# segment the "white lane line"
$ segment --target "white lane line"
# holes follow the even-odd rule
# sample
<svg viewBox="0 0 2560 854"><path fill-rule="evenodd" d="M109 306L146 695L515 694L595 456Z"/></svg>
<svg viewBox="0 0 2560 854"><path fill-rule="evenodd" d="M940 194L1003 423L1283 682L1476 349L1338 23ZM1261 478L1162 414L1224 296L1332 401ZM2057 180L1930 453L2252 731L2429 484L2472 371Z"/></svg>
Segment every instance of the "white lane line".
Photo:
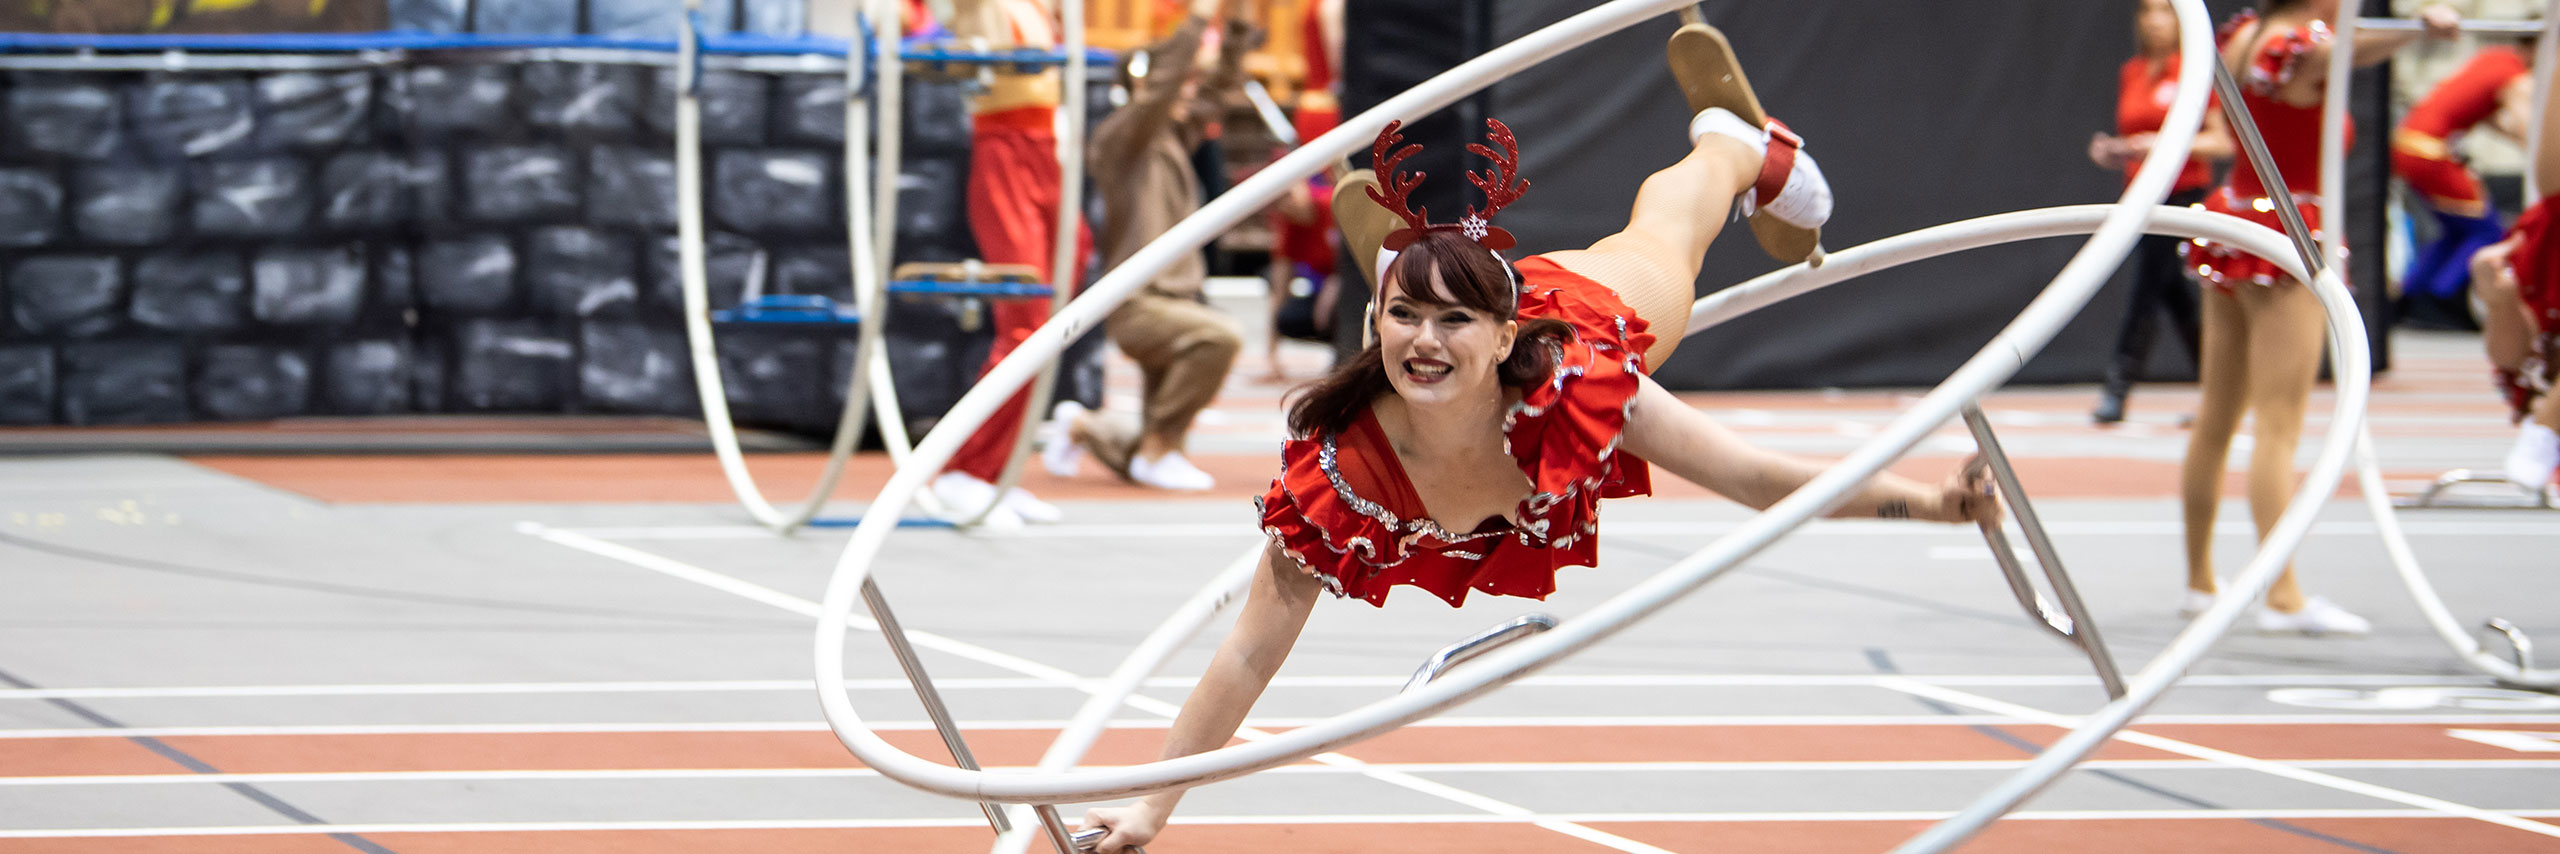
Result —
<svg viewBox="0 0 2560 854"><path fill-rule="evenodd" d="M519 522L518 531L551 542L628 563L777 607L814 619L824 611L820 604L678 561L598 539L529 522ZM910 630L904 632L917 647L933 649L1090 692L1098 689L1099 683L1057 668L936 635ZM1535 819L1528 809L1403 773L1374 771L1363 773L1374 779L1501 815ZM1533 825L1633 854L1674 854L1665 850L1575 824L1536 819ZM1179 715L1180 706L1149 697L1131 695L1123 701L1126 706L1170 718ZM1309 757L1315 762L1346 767L1363 767L1361 761L1335 752ZM1251 728L1240 728L1235 737L1247 740L1270 738L1271 733ZM850 622L877 632L877 622L857 619Z"/></svg>
<svg viewBox="0 0 2560 854"><path fill-rule="evenodd" d="M949 818L461 823L294 824L230 826L0 829L0 839L79 838L145 838L270 835L596 832L605 831L732 831L833 829L851 830L985 827L985 819L973 816ZM2158 810L2092 810L2018 811L2003 821L2132 821L2406 819L2442 817L2435 811L2415 809L2166 809ZM1950 811L1811 811L1805 812L1645 813L1560 813L1545 819L1585 824L1624 823L1916 822L1941 820L1955 814ZM1185 825L1270 826L1409 824L1537 824L1535 819L1479 813L1449 814L1404 813L1356 815L1214 815L1184 816ZM2527 817L2560 817L2560 810L2518 810L2514 814Z"/></svg>
<svg viewBox="0 0 2560 854"><path fill-rule="evenodd" d="M320 736L499 735L828 732L822 720L797 721L679 722L515 722L451 724L346 724L40 728L0 729L0 740ZM1502 716L1444 716L1406 724L1415 729L1540 728L1893 727L1947 727L2021 724L2015 716L2004 714L1956 715ZM2560 725L2560 716L2511 714L2288 714L2270 715L2218 714L2172 715L2145 716L2144 723L2159 725L2299 726L2312 725ZM970 732L1056 731L1067 725L1064 719L970 721L963 728ZM1299 728L1329 719L1311 716L1271 716L1250 718L1245 726L1256 731ZM1114 719L1108 725L1114 730L1156 730L1171 726L1168 717ZM885 720L867 723L874 730L888 732L933 730L929 720Z"/></svg>
<svg viewBox="0 0 2560 854"><path fill-rule="evenodd" d="M805 692L815 690L813 680L747 680L256 685L238 686L147 686L23 689L0 689L0 701L67 699L159 699L558 694ZM1878 687L1881 676L1862 674L1824 675L1685 674L1539 674L1511 683L1507 688L1678 687ZM2231 675L2198 674L2183 678L2180 687L2487 686L2489 681L2477 676L2365 675L2309 674ZM1909 675L1932 684L1956 687L2079 687L2099 684L2091 675L1949 675ZM1271 682L1274 689L1337 688L1400 688L1410 677L1406 674L1280 677ZM1058 687L1055 681L1028 677L940 677L935 685L944 691L1045 689ZM908 692L909 684L900 678L846 679L848 690ZM1146 679L1144 687L1190 689L1197 680L1192 677L1165 676Z"/></svg>
<svg viewBox="0 0 2560 854"><path fill-rule="evenodd" d="M965 536L984 539L1105 539L1216 538L1247 540L1261 535L1252 525L1227 522L1182 523L1080 524L1031 526L1009 531L977 531ZM773 539L779 536L763 528L742 526L549 528L602 540L696 540ZM2502 521L2415 520L2403 523L2403 533L2415 536L2503 536L2560 537L2560 526L2534 522ZM2183 533L2183 522L2170 520L2098 521L2050 520L2046 529L2056 536L2163 536ZM1951 532L1894 523L1857 520L1817 520L1806 524L1799 536L1817 538L1827 536L1977 536L1969 532ZM1722 535L1742 524L1738 521L1671 521L1625 520L1602 523L1604 532L1625 535ZM2369 537L2377 532L2371 522L2338 520L2315 523L2311 535ZM2255 537L2245 518L2233 519L2246 530L2229 530L2227 525L2216 526L2218 537Z"/></svg>
<svg viewBox="0 0 2560 854"><path fill-rule="evenodd" d="M0 777L0 787L319 783L679 780L879 778L878 772L862 768L675 768L649 769L383 771L99 775L57 775ZM1833 761L1486 762L1482 763L1378 763L1355 768L1324 765L1287 765L1261 772L1294 776L1360 774L1367 770L1408 774L1557 774L1837 772L1869 773L1900 772L1936 773L2015 770L2028 760L1843 760ZM2560 771L2560 759L2484 759L2462 760L2335 759L2287 761L2298 767L2374 770ZM2202 759L2152 759L2148 760L2094 760L2077 766L2078 770L2240 771L2226 764ZM989 771L1030 773L1037 770L1030 766L986 766ZM1087 770L1116 766L1090 765Z"/></svg>
<svg viewBox="0 0 2560 854"><path fill-rule="evenodd" d="M2510 813L2489 810L2294 766L2140 732L2129 728L2116 732L2114 740L2262 772L2274 776L2458 817L2467 818L2546 836L2560 837L2560 826L2525 819ZM1887 687L1917 696L2037 723L2069 728L2080 723L2077 718L1911 680L1890 681Z"/></svg>
<svg viewBox="0 0 2560 854"><path fill-rule="evenodd" d="M530 522L518 523L517 531L551 542L605 557L733 594L815 620L823 610L820 603L633 548ZM1085 680L1063 670L936 634L908 628L905 633L914 645L1060 684L1075 685ZM856 615L848 619L849 626L864 631L878 632L877 622Z"/></svg>

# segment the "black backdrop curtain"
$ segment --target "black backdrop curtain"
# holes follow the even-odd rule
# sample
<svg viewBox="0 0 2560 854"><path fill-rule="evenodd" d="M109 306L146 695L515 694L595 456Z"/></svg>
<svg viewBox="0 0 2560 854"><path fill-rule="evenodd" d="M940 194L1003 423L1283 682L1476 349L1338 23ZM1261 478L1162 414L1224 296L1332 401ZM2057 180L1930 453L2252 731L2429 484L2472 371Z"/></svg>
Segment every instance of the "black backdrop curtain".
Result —
<svg viewBox="0 0 2560 854"><path fill-rule="evenodd" d="M1808 137L1840 200L1824 242L1835 250L1955 220L2028 208L2113 201L2121 180L2085 159L2090 134L2112 129L2116 70L2133 51L2132 2L1873 2L1869 0L1803 0L1791 3L1707 3L1709 19L1731 37L1765 105ZM1972 354L2046 285L2080 244L2078 239L2057 239L1979 250L1873 274L1770 308L1690 339L1655 375L1673 388L1768 388L1934 384ZM1667 14L1523 72L1416 129L1446 162L1425 167L1438 177L1462 168L1455 152L1490 114L1516 129L1532 190L1502 217L1526 253L1581 246L1621 226L1640 180L1685 150L1683 103L1663 63L1662 44L1677 22ZM1584 0L1505 0L1460 4L1401 0L1351 0L1345 110L1360 110L1456 62L1590 7ZM2362 141L2350 161L2351 246L2351 276L2361 295L2380 292L2382 71L2360 73L2353 108ZM2125 305L2121 275L2018 375L2021 382L2095 381ZM1708 254L1699 284L1702 295L1778 267L1737 227ZM2191 374L2192 364L2160 346L2153 376ZM2218 20L2247 4L2210 1ZM1458 192L1459 181L1433 180L1440 193ZM1455 199L1432 202L1433 209L1458 210Z"/></svg>

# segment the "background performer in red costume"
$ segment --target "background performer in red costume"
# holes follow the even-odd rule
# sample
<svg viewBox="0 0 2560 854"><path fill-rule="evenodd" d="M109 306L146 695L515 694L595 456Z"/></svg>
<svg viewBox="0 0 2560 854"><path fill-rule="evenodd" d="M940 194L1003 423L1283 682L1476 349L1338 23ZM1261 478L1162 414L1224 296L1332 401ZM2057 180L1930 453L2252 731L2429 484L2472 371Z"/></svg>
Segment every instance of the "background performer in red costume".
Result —
<svg viewBox="0 0 2560 854"><path fill-rule="evenodd" d="M2160 312L2165 312L2192 360L2201 346L2194 286L2183 275L2176 237L2153 235L2142 238L2131 260L2131 294L2114 350L2104 374L2102 397L2092 419L2103 425L2123 421L2127 395L2151 349ZM2177 21L2167 0L2141 0L2135 5L2138 52L2120 70L2116 134L2093 136L2089 157L2103 168L2123 170L2128 184L2164 121L2181 74L2177 43ZM2197 205L2213 181L2209 161L2230 158L2232 142L2220 113L2209 107L2189 160L2165 203L2178 206Z"/></svg>
<svg viewBox="0 0 2560 854"><path fill-rule="evenodd" d="M973 129L967 201L968 221L982 260L992 264L1028 264L1051 281L1061 182L1055 127L1060 96L1060 74L1054 67L1030 73L998 65L987 90L972 99ZM1018 522L1053 523L1061 518L1058 509L1017 487L998 497L994 486L1022 428L1029 389L1017 392L964 443L930 489L948 511L964 519L975 518L990 500L1000 505L988 515L988 524L1000 526ZM1049 0L958 0L953 26L958 37L975 49L1058 48L1057 24ZM980 373L993 368L1049 317L1047 299L997 299L989 301L994 340ZM1071 288L1079 284L1091 237L1080 228L1075 267L1061 284Z"/></svg>
<svg viewBox="0 0 2560 854"><path fill-rule="evenodd" d="M2198 240L2186 248L2192 272L2206 288L2202 298L2201 404L2181 472L2189 585L2181 612L2191 615L2208 607L2219 586L2212 567L2211 545L2230 445L2242 416L2256 413L2248 478L2249 505L2262 538L2294 496L2294 461L2310 393L2322 358L2326 318L2315 295L2270 262L2218 244ZM2230 69L2286 186L2269 188L2245 157L2237 161L2226 183L2207 196L2205 208L2281 229L2275 205L2292 204L2299 210L2315 239L2323 239L2318 201L2320 125L2337 0L2268 0L2263 17L2245 14L2226 27L2221 59ZM2323 598L2305 595L2290 565L2269 591L2256 623L2263 632L2318 634L2368 632L2370 622ZM2421 32L2361 31L2353 50L2356 64L2374 64L2421 37ZM2459 17L2439 4L2421 11L2427 37L2448 38L2458 33Z"/></svg>
<svg viewBox="0 0 2560 854"><path fill-rule="evenodd" d="M2473 291L2483 305L2483 342L2495 370L2495 386L2522 427L2503 464L2507 478L2522 488L2539 491L2560 482L2560 395L2551 394L2555 374L2560 374L2560 224L2554 223L2560 196L2560 108L2560 87L2550 87L2541 103L2533 104L2530 122L2540 126L2530 165L2533 185L2542 196L2526 209L2507 238L2475 255L2472 273Z"/></svg>
<svg viewBox="0 0 2560 854"><path fill-rule="evenodd" d="M2407 114L2394 132L2391 145L2391 168L2424 204L2438 226L2436 237L2420 247L2402 280L2403 300L2459 301L2469 285L2469 263L2474 253L2503 236L2499 215L2479 177L2453 151L2463 135L2484 121L2518 141L2524 140L2532 96L2528 62L2522 53L2502 45L2479 49L2461 68L2435 85Z"/></svg>

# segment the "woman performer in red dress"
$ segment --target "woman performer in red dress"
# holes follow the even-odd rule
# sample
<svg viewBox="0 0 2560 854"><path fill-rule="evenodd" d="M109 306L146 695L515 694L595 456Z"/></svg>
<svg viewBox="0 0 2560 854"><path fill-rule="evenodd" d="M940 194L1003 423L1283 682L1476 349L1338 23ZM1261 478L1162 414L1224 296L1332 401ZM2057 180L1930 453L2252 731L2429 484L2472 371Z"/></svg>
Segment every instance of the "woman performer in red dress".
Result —
<svg viewBox="0 0 2560 854"><path fill-rule="evenodd" d="M1703 253L1737 202L1765 219L1754 230L1797 237L1774 244L1809 247L1830 210L1829 189L1793 134L1763 116L1721 33L1693 24L1672 37L1671 62L1694 111L1689 155L1643 182L1626 229L1586 248L1504 262L1512 237L1486 219L1523 189L1508 129L1489 121L1493 146L1470 146L1496 165L1468 179L1485 190L1489 208L1450 225L1433 225L1403 203L1421 176L1397 172L1396 125L1380 135L1375 162L1386 182L1356 173L1341 188L1367 187L1400 225L1392 234L1345 234L1348 241L1382 247L1374 341L1292 402L1283 473L1258 503L1269 544L1238 620L1167 734L1166 757L1194 754L1226 744L1290 651L1320 591L1380 604L1397 585L1411 585L1457 606L1472 592L1544 598L1560 568L1595 565L1598 499L1649 493L1649 463L1756 508L1774 503L1817 474L1821 466L1750 445L1644 376L1684 326ZM1885 474L1846 499L1835 514L1961 522L1997 510L1976 479L1959 474L1933 486ZM1087 814L1087 825L1110 828L1097 850L1109 854L1155 839L1181 795L1177 790Z"/></svg>
<svg viewBox="0 0 2560 854"><path fill-rule="evenodd" d="M2503 464L2507 478L2522 488L2539 491L2560 482L2560 396L2550 393L2556 376L2560 374L2560 223L2555 223L2560 211L2560 129L2560 85L2548 88L2529 121L2540 125L2531 165L2533 184L2544 195L2525 210L2506 239L2480 251L2473 260L2473 292L2484 305L2483 341L2496 373L2495 385L2522 427Z"/></svg>
<svg viewBox="0 0 2560 854"><path fill-rule="evenodd" d="M2131 296L2103 381L2102 398L2092 417L2100 425L2123 421L2126 398L2149 353L2159 318L2153 307L2165 312L2191 359L2197 355L2200 337L2194 289L2184 278L2176 237L2155 235L2142 238L2132 259ZM2128 185L2164 123L2181 74L2177 20L2168 0L2138 0L2136 22L2139 51L2120 68L2116 134L2092 137L2090 158L2102 168L2123 170ZM2184 207L2199 203L2213 180L2209 161L2230 159L2232 142L2219 112L2208 108L2188 162L2164 203Z"/></svg>
<svg viewBox="0 0 2560 854"><path fill-rule="evenodd" d="M2471 256L2501 238L2503 230L2479 176L2454 155L2454 147L2468 131L2485 122L2516 140L2524 140L2532 97L2528 63L2523 54L2512 47L2494 46L2478 50L2460 69L2437 83L2404 117L2391 140L2391 169L2421 200L2438 224L2438 237L2421 247L2402 279L2403 304L2414 300L2459 301L2467 291Z"/></svg>
<svg viewBox="0 0 2560 854"><path fill-rule="evenodd" d="M2248 501L2262 538L2294 496L2294 461L2309 397L2322 357L2326 317L2315 295L2271 262L2219 244L2199 240L2185 248L2191 272L2205 288L2202 298L2201 405L2181 471L2189 587L2181 611L2191 616L2209 605L2219 585L2212 568L2211 545L2229 447L2242 415L2255 411L2254 444L2248 474ZM2272 199L2256 169L2245 158L2237 161L2225 185L2207 196L2206 208L2281 229L2275 204L2295 204L2316 239L2322 237L2318 192L2323 98L2338 0L2269 0L2262 17L2244 14L2225 29L2222 55L2283 179L2285 200ZM2369 622L2323 598L2305 596L2290 566L2270 589L2256 622L2261 631L2315 634L2369 632ZM2353 48L2357 64L2372 64L2420 37L2416 32L2364 32ZM2422 11L2426 36L2449 37L2458 32L2459 18L2442 5Z"/></svg>

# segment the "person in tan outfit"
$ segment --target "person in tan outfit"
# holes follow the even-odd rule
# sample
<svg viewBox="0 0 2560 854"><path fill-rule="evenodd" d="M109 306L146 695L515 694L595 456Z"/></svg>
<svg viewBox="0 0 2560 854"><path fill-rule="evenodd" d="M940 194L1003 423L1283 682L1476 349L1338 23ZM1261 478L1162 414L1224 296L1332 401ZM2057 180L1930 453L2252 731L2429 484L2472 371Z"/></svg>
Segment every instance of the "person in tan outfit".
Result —
<svg viewBox="0 0 2560 854"><path fill-rule="evenodd" d="M1190 0L1189 13L1169 38L1124 60L1122 75L1128 101L1097 125L1088 146L1090 169L1105 209L1100 241L1104 268L1117 266L1201 206L1200 187L1191 159L1209 117L1200 105L1221 102L1221 95L1239 84L1241 62L1252 38L1242 0L1225 0L1223 33L1211 44L1211 17L1221 0ZM1087 412L1072 402L1060 403L1044 435L1043 463L1055 475L1072 476L1082 451L1088 451L1121 477L1146 486L1177 490L1205 490L1215 483L1183 455L1192 421L1217 395L1242 346L1240 325L1201 300L1208 269L1196 252L1180 259L1106 318L1106 335L1143 370L1142 417L1134 427ZM1201 56L1213 49L1213 66L1204 77Z"/></svg>

